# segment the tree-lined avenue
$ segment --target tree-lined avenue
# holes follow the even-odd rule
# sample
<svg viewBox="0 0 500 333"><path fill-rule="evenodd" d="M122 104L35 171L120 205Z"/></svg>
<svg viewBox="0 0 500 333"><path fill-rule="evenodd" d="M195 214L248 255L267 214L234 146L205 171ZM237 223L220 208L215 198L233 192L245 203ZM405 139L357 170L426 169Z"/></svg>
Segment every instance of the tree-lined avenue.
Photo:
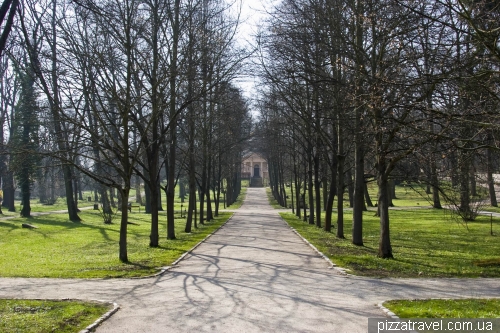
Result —
<svg viewBox="0 0 500 333"><path fill-rule="evenodd" d="M245 202L228 223L162 276L144 279L89 280L35 279L0 279L0 298L54 298L97 299L117 302L122 308L97 329L97 333L114 332L297 332L366 332L368 317L383 317L383 312L375 305L386 299L421 298L500 297L500 281L496 279L476 279L472 282L465 279L374 279L341 274L337 269L332 269L327 262L292 231L269 205L263 188L249 188Z"/></svg>

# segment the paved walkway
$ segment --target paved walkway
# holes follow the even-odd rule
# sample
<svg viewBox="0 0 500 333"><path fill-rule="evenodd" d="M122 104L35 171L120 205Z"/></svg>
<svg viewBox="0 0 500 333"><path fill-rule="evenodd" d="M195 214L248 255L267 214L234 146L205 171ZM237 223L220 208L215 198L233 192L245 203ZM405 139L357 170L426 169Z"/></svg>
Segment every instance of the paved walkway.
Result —
<svg viewBox="0 0 500 333"><path fill-rule="evenodd" d="M279 217L278 213L268 205L264 189L249 188L245 203L227 224L172 269L159 277L136 280L130 279L97 280L65 279L0 279L0 298L59 298L96 299L117 302L122 308L97 329L96 333L121 332L330 332L367 332L367 317L380 317L384 315L376 305L380 301L399 298L480 297L492 296L500 298L500 279L373 279L340 274L338 270L330 268L327 262L302 241Z"/></svg>

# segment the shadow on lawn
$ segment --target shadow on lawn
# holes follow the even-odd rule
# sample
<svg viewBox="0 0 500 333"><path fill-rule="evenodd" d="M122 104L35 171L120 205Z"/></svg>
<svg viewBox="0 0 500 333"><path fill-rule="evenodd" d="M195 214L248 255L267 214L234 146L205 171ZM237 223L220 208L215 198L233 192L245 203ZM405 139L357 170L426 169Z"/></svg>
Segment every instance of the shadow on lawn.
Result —
<svg viewBox="0 0 500 333"><path fill-rule="evenodd" d="M56 229L47 230L44 226L57 227L61 228L61 231L84 229L91 229L99 231L105 240L112 241L108 234L109 232L114 233L118 233L119 231L117 225L106 225L103 223L102 225L98 225L90 223L86 223L84 220L79 222L74 222L67 220L60 220L56 218L54 220L54 215L35 216L28 218L20 218L13 219L8 222L0 222L0 227L9 227L11 230L20 229L23 223L28 223L36 226L36 229L29 229L32 231L47 237L48 234L60 232Z"/></svg>
<svg viewBox="0 0 500 333"><path fill-rule="evenodd" d="M0 228L6 228L10 229L9 232L16 229L20 229L22 227L19 225L17 225L13 223L9 222L0 222Z"/></svg>

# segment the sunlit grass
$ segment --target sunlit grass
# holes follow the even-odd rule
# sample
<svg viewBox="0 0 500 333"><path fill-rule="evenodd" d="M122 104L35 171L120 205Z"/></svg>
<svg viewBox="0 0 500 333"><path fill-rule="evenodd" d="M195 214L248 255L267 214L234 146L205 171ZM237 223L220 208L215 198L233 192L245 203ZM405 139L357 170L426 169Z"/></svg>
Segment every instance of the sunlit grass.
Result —
<svg viewBox="0 0 500 333"><path fill-rule="evenodd" d="M266 193L267 195L271 206L276 209L285 208L281 206L276 199L272 196L272 192L270 187L267 187L266 189Z"/></svg>
<svg viewBox="0 0 500 333"><path fill-rule="evenodd" d="M386 277L496 277L500 276L500 244L499 240L500 228L500 219L494 219L494 235L490 236L490 216L479 216L476 221L468 223L468 230L464 225L449 217L445 210L425 209L394 211L390 211L391 242L395 259L391 260L377 258L380 229L379 218L374 216L374 211L363 212L363 236L364 246L356 246L351 243L352 212L345 212L344 219L346 240L335 238L336 229L330 234L321 229L303 222L290 213L281 214L287 222L321 251L331 258L337 265L351 269L354 274Z"/></svg>
<svg viewBox="0 0 500 333"><path fill-rule="evenodd" d="M463 299L453 300L433 299L431 300L397 300L385 302L383 305L400 317L403 318L496 318L500 317L500 299Z"/></svg>
<svg viewBox="0 0 500 333"><path fill-rule="evenodd" d="M78 223L70 222L65 214L55 214L36 217L29 219L29 223L38 227L38 229L21 229L21 224L26 222L26 219L18 218L0 222L0 275L6 277L77 277L82 278L143 276L157 272L160 267L169 265L185 252L216 229L230 217L231 213L220 213L218 218L199 227L189 234L184 232L185 218L180 218L180 211L176 216L176 240L166 240L166 218L163 212L160 217L160 245L157 249L149 247L150 215L137 212L129 213L129 222L134 223L128 225L128 249L129 263L125 264L118 261L119 215L112 225L105 225L97 211L81 211L82 222Z"/></svg>
<svg viewBox="0 0 500 333"><path fill-rule="evenodd" d="M82 330L92 323L109 310L112 306L99 303L74 301L27 300L16 300L0 299L0 332L47 333L51 332L66 333L73 333Z"/></svg>
<svg viewBox="0 0 500 333"><path fill-rule="evenodd" d="M240 194L235 202L231 205L226 207L228 209L232 210L240 208L244 201L246 197L247 189L249 187L242 187L240 193ZM222 201L222 198L221 199Z"/></svg>
<svg viewBox="0 0 500 333"><path fill-rule="evenodd" d="M225 222L233 214L228 212L220 212L218 217L202 225L198 222L198 229L193 228L191 233L184 233L188 202L188 195L183 202L176 194L175 211L175 231L177 240L166 240L166 211L160 211L160 245L156 248L149 247L149 241L151 215L145 213L144 207L133 207L129 215L128 236L128 253L129 263L121 263L118 259L118 245L120 225L120 212L115 216L112 225L104 224L99 211L91 210L83 210L78 214L83 220L78 223L70 222L66 213L37 216L28 219L18 217L18 213L11 213L17 218L0 221L0 276L9 277L59 277L69 278L73 277L86 278L129 277L150 275L156 272L162 267L169 265ZM245 198L246 188L243 188L237 202L228 208L237 210ZM56 204L49 206L53 211L66 209L59 198ZM22 223L28 223L37 227L36 229L22 229ZM162 206L166 207L164 196ZM222 209L222 201L218 209ZM34 203L35 207L42 205Z"/></svg>
<svg viewBox="0 0 500 333"><path fill-rule="evenodd" d="M496 207L488 205L483 206L485 207L481 207L481 210L489 212L498 213L500 213L500 207Z"/></svg>
<svg viewBox="0 0 500 333"><path fill-rule="evenodd" d="M64 198L57 198L54 204L50 205L41 203L38 199L34 199L30 200L31 213L48 212L64 210L67 210L66 199ZM21 201L15 200L15 206L16 212L9 212L6 207L2 207L3 216L18 216L22 208ZM82 208L86 207L93 206L94 202L90 202L86 200L78 200L78 208Z"/></svg>

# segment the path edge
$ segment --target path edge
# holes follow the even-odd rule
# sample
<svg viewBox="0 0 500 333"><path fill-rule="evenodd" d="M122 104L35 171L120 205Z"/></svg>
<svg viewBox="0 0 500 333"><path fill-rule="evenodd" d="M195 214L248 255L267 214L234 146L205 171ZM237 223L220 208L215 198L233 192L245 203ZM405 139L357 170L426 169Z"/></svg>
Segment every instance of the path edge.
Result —
<svg viewBox="0 0 500 333"><path fill-rule="evenodd" d="M92 300L90 301L108 304L112 304L114 308L110 310L103 315L99 318L93 323L82 330L78 332L81 333L90 333L92 332L105 321L108 319L120 309L120 307L117 303L113 302L109 302L100 300Z"/></svg>
<svg viewBox="0 0 500 333"><path fill-rule="evenodd" d="M171 265L162 267L159 272L156 273L151 275L139 277L132 277L129 279L147 279L152 278L159 277L163 275L167 272L174 267L188 255L192 253L195 249L205 242L213 235L223 228L233 217L235 213L234 211L233 214L218 228L211 233L207 235L204 239L199 242L190 249L182 254L179 258L174 261ZM82 333L84 332L79 332Z"/></svg>
<svg viewBox="0 0 500 333"><path fill-rule="evenodd" d="M345 276L352 276L354 275L348 273L347 271L348 269L337 266L336 264L331 261L331 259L319 250L311 243L299 233L296 229L289 225L283 217L278 212L278 215L283 223L295 233L302 241L308 245L321 257L328 263L330 267L329 268L334 270L338 273Z"/></svg>
<svg viewBox="0 0 500 333"><path fill-rule="evenodd" d="M384 306L383 303L384 303L390 300L386 300L379 302L377 305L377 307L383 311L386 316L391 318L394 319L400 319L400 317L398 316L393 312Z"/></svg>

